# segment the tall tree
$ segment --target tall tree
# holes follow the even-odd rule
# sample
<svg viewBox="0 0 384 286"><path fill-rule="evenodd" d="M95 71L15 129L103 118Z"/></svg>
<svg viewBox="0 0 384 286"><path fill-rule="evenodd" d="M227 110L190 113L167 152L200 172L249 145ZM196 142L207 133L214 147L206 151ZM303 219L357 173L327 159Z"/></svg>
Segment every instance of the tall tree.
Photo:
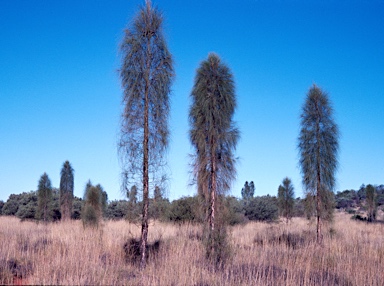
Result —
<svg viewBox="0 0 384 286"><path fill-rule="evenodd" d="M291 181L288 177L286 177L278 189L278 206L280 215L286 218L286 222L288 223L288 220L293 216L294 204L294 188Z"/></svg>
<svg viewBox="0 0 384 286"><path fill-rule="evenodd" d="M47 174L45 172L41 177L38 183L38 188L37 192L38 200L38 207L37 212L38 218L43 220L45 222L49 221L51 208L52 198L52 189L51 182Z"/></svg>
<svg viewBox="0 0 384 286"><path fill-rule="evenodd" d="M224 234L224 226L217 224L217 213L220 209L217 205L219 198L228 191L236 175L234 152L239 136L239 132L233 121L233 116L236 106L236 100L234 82L233 77L228 67L222 63L219 57L215 54L209 54L208 59L202 62L197 71L193 88L191 95L192 99L192 103L189 114L190 128L190 140L195 150L193 165L194 175L197 185L199 194L203 199L205 206L208 235L207 256L216 259L220 259L222 249L218 249L215 239L222 234Z"/></svg>
<svg viewBox="0 0 384 286"><path fill-rule="evenodd" d="M377 195L376 188L370 184L368 185L367 185L365 189L366 191L366 200L368 212L368 221L371 222L376 220L377 204Z"/></svg>
<svg viewBox="0 0 384 286"><path fill-rule="evenodd" d="M124 93L123 99L124 109L122 117L121 138L119 145L123 169L123 185L128 186L131 182L142 183L143 197L142 222L140 248L141 259L140 268L144 268L146 264L146 250L148 231L148 213L150 178L152 179L152 187L162 182L163 176L163 167L165 163L164 152L168 145L169 132L168 127L168 121L170 105L169 98L171 83L174 75L172 58L165 41L162 27L163 19L162 15L156 8L152 7L151 2L148 0L135 18L132 27L126 30L121 47L123 56L120 76Z"/></svg>
<svg viewBox="0 0 384 286"><path fill-rule="evenodd" d="M339 145L338 143L339 131L333 117L333 110L329 101L328 95L315 85L313 85L308 92L305 103L302 108L301 121L301 128L298 146L300 154L300 161L303 185L306 191L315 197L317 224L317 242L322 243L322 220L327 218L329 214L329 209L333 207L332 200L332 196L335 184L335 174L338 164L337 158Z"/></svg>
<svg viewBox="0 0 384 286"><path fill-rule="evenodd" d="M74 186L74 171L69 161L65 161L63 165L61 170L60 189L60 206L61 216L62 220L68 220L71 218L73 198Z"/></svg>

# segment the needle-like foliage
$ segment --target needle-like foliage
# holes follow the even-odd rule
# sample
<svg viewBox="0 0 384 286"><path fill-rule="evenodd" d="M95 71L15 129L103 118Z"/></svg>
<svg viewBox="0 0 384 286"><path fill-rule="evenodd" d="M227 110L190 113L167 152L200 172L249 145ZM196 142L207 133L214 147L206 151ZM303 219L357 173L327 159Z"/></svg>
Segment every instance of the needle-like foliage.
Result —
<svg viewBox="0 0 384 286"><path fill-rule="evenodd" d="M45 172L41 177L38 184L37 197L38 195L38 208L37 210L38 218L43 220L45 222L49 221L51 208L52 198L52 189L51 182L47 174Z"/></svg>
<svg viewBox="0 0 384 286"><path fill-rule="evenodd" d="M236 176L234 151L239 137L239 132L233 121L233 117L236 106L236 100L234 82L232 74L227 66L221 62L220 58L215 54L209 54L208 59L202 62L197 71L193 88L191 95L192 99L192 103L189 114L190 128L190 140L195 150L193 157L193 172L195 181L197 185L199 194L203 199L206 216L208 235L207 255L212 258L220 260L220 249L214 249L218 244L216 240L224 233L217 221L220 214L216 215L219 209L217 205L221 196L225 194L230 188L232 182Z"/></svg>
<svg viewBox="0 0 384 286"><path fill-rule="evenodd" d="M376 220L377 206L377 193L375 187L370 184L366 186L366 200L368 217L368 221L371 222Z"/></svg>
<svg viewBox="0 0 384 286"><path fill-rule="evenodd" d="M308 92L306 100L302 110L301 119L301 128L298 147L300 154L300 162L303 186L308 193L315 197L317 224L317 242L322 243L321 221L329 216L329 210L332 206L332 196L335 185L335 174L338 164L338 150L339 146L338 141L339 135L339 131L333 117L333 111L327 95L317 86L313 85Z"/></svg>
<svg viewBox="0 0 384 286"><path fill-rule="evenodd" d="M291 181L288 177L286 177L278 189L278 206L280 215L286 218L286 222L288 223L288 220L293 217L294 199L294 188Z"/></svg>
<svg viewBox="0 0 384 286"><path fill-rule="evenodd" d="M74 186L74 171L69 161L65 161L61 170L60 189L60 203L61 219L64 220L68 220L71 218L73 198Z"/></svg>
<svg viewBox="0 0 384 286"><path fill-rule="evenodd" d="M168 143L169 133L168 126L169 108L169 96L171 84L174 75L172 58L165 41L162 28L163 18L160 12L151 6L151 2L147 0L145 5L134 19L132 27L126 30L121 49L123 55L120 76L124 91L123 100L124 111L122 115L121 134L119 149L122 166L123 187L126 192L129 185L142 183L143 197L142 231L141 238L141 268L145 267L146 250L148 230L148 217L149 189L161 184L164 179L165 153Z"/></svg>

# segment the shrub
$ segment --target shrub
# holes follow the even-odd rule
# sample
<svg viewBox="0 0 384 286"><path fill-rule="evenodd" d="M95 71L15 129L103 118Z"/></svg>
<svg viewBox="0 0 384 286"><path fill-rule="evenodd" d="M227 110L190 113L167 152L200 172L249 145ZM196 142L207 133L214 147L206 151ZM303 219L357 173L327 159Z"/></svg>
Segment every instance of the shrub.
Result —
<svg viewBox="0 0 384 286"><path fill-rule="evenodd" d="M4 201L0 200L0 215L2 215L2 210L4 206L5 202L4 204Z"/></svg>
<svg viewBox="0 0 384 286"><path fill-rule="evenodd" d="M172 201L168 215L168 217L169 221L176 222L180 223L190 221L190 222L197 221L198 221L198 216L196 215L196 211L198 207L198 201L197 197L183 197L179 199Z"/></svg>
<svg viewBox="0 0 384 286"><path fill-rule="evenodd" d="M71 219L81 219L81 213L82 209L83 201L82 199L75 196L73 200L73 204L72 209Z"/></svg>
<svg viewBox="0 0 384 286"><path fill-rule="evenodd" d="M249 220L266 221L272 221L277 219L278 217L278 212L277 201L276 197L272 197L268 195L266 196L256 197L250 201L250 202L245 208L245 215Z"/></svg>
<svg viewBox="0 0 384 286"><path fill-rule="evenodd" d="M113 200L115 201L111 201L107 206L106 212L106 216L108 219L112 219L114 220L118 219L122 219L126 216L128 209L128 202L124 200Z"/></svg>
<svg viewBox="0 0 384 286"><path fill-rule="evenodd" d="M227 212L224 216L224 219L228 224L233 226L233 225L245 223L248 221L243 212L243 207L242 202L237 199L237 198L230 196L229 196L225 198L225 199L226 208Z"/></svg>
<svg viewBox="0 0 384 286"><path fill-rule="evenodd" d="M93 205L87 204L85 204L82 216L83 225L86 227L90 226L91 227L98 227L99 219L99 215Z"/></svg>

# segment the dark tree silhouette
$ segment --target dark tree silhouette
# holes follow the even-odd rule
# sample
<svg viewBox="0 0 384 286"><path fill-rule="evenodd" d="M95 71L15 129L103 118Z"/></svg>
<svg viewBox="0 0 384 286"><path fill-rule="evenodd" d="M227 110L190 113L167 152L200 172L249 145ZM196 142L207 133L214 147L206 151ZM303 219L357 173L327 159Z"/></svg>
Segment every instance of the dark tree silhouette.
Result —
<svg viewBox="0 0 384 286"><path fill-rule="evenodd" d="M278 189L278 206L280 215L286 218L286 219L287 224L289 219L292 218L294 209L294 188L292 184L290 178L286 177Z"/></svg>
<svg viewBox="0 0 384 286"><path fill-rule="evenodd" d="M37 212L38 218L43 220L45 222L49 221L51 208L52 198L52 189L51 182L47 174L45 172L41 177L38 183L37 198L38 196L38 207Z"/></svg>
<svg viewBox="0 0 384 286"><path fill-rule="evenodd" d="M243 188L242 188L241 192L242 198L244 201L248 202L252 199L254 195L255 189L253 181L252 181L249 183L246 181Z"/></svg>
<svg viewBox="0 0 384 286"><path fill-rule="evenodd" d="M61 170L60 189L60 203L61 219L64 220L68 220L71 218L72 208L73 197L74 187L74 171L69 162L70 161L65 161Z"/></svg>
<svg viewBox="0 0 384 286"><path fill-rule="evenodd" d="M216 259L220 259L220 251L215 240L219 236L224 233L222 225L217 225L217 212L220 210L217 205L221 196L225 194L229 189L236 175L234 152L239 136L239 132L233 121L233 116L236 106L235 88L232 74L227 66L221 62L220 58L215 54L209 54L208 59L202 62L197 71L193 88L191 95L192 99L189 116L190 126L190 140L194 148L195 152L193 159L193 170L198 189L198 193L203 199L205 206L208 235L207 256Z"/></svg>
<svg viewBox="0 0 384 286"><path fill-rule="evenodd" d="M152 183L150 187L161 184L164 179L163 167L165 163L164 152L168 145L169 132L168 127L170 86L174 75L172 58L165 41L162 28L163 18L160 12L151 6L151 2L146 0L146 4L139 12L135 18L132 27L126 30L121 49L123 55L120 73L124 94L123 99L124 109L122 117L121 136L119 147L123 169L123 185L124 189L133 182L143 185L143 193L142 226L140 246L141 261L140 266L143 270L146 264L146 250L148 231L148 214L150 179Z"/></svg>
<svg viewBox="0 0 384 286"><path fill-rule="evenodd" d="M368 212L368 221L371 222L376 220L377 204L377 195L376 188L370 184L368 185L367 185L365 189L366 191L366 200Z"/></svg>
<svg viewBox="0 0 384 286"><path fill-rule="evenodd" d="M333 207L331 201L335 183L335 174L338 164L337 158L339 145L338 143L339 133L338 128L333 118L333 111L327 95L317 86L313 85L308 92L305 103L303 106L301 117L301 128L298 147L300 154L300 161L303 185L306 191L315 197L317 224L317 242L322 243L322 234L321 229L322 223L322 219L329 217L329 209Z"/></svg>

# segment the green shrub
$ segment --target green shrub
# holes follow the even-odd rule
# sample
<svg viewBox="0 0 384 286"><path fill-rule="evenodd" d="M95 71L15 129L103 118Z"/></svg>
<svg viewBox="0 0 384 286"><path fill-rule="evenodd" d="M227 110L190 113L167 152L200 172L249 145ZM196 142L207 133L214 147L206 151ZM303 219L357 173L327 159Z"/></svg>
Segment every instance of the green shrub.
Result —
<svg viewBox="0 0 384 286"><path fill-rule="evenodd" d="M168 215L168 220L173 222L177 222L180 223L189 221L190 222L194 222L198 221L197 211L198 207L198 202L197 197L183 197L179 199L172 201Z"/></svg>
<svg viewBox="0 0 384 286"><path fill-rule="evenodd" d="M245 215L249 220L264 221L272 221L277 219L278 217L278 212L277 201L276 197L272 197L268 195L266 196L256 197L251 200L248 205L245 206Z"/></svg>
<svg viewBox="0 0 384 286"><path fill-rule="evenodd" d="M4 206L5 202L4 204L4 201L0 200L0 215L2 215L2 210Z"/></svg>

